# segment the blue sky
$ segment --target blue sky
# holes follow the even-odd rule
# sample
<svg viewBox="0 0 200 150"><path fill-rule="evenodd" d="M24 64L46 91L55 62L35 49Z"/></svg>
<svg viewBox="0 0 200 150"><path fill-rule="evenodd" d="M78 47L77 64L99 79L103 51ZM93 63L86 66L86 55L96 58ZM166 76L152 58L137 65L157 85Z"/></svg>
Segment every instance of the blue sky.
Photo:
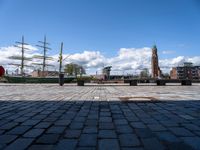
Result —
<svg viewBox="0 0 200 150"><path fill-rule="evenodd" d="M20 40L22 35L24 35L26 41L32 45L36 45L38 40L42 40L44 35L46 34L48 40L51 44L52 51L49 53L53 55L59 52L60 42L64 42L64 52L72 54L77 53L81 53L86 50L91 51L98 51L106 57L114 57L118 55L120 48L134 48L151 47L155 44L157 45L160 59L171 59L180 56L191 57L200 56L200 4L199 0L0 0L0 47L6 47L12 45L16 40ZM166 53L162 54L164 50Z"/></svg>

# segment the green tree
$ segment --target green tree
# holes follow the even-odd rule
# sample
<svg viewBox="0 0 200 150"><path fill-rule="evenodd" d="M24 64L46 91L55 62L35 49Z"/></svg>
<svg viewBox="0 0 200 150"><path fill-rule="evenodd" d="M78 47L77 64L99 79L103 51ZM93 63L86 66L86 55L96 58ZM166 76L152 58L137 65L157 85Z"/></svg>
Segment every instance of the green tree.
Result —
<svg viewBox="0 0 200 150"><path fill-rule="evenodd" d="M140 73L140 78L149 78L149 72L148 68L144 68Z"/></svg>
<svg viewBox="0 0 200 150"><path fill-rule="evenodd" d="M64 70L64 72L71 76L75 75L74 76L85 74L86 74L85 69L80 65L72 63L68 64L66 64Z"/></svg>
<svg viewBox="0 0 200 150"><path fill-rule="evenodd" d="M169 79L170 77L169 73L164 73L163 76L164 78Z"/></svg>

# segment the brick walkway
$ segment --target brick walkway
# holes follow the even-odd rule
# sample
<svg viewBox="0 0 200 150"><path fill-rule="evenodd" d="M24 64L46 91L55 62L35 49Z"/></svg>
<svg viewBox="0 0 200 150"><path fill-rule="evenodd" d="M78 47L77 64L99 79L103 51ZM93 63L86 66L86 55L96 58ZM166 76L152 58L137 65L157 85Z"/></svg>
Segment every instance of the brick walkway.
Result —
<svg viewBox="0 0 200 150"><path fill-rule="evenodd" d="M113 149L136 150L149 149L153 150L166 149L182 149L180 150L200 149L200 103L198 99L200 95L200 86L183 87L171 86L162 87L152 86L131 87L127 86L87 86L83 87L71 86L60 87L56 85L12 85L8 86L2 85L0 89L0 149L36 149L63 149L67 150L74 149L97 149L102 150ZM164 99L170 99L165 102Z"/></svg>

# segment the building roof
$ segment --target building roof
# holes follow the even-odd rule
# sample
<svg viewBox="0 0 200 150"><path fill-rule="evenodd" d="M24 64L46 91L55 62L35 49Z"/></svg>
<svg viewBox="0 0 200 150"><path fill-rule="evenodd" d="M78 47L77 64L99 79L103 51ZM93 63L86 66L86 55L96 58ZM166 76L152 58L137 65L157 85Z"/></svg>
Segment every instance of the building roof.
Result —
<svg viewBox="0 0 200 150"><path fill-rule="evenodd" d="M152 49L153 49L157 50L157 46L155 45L153 45Z"/></svg>

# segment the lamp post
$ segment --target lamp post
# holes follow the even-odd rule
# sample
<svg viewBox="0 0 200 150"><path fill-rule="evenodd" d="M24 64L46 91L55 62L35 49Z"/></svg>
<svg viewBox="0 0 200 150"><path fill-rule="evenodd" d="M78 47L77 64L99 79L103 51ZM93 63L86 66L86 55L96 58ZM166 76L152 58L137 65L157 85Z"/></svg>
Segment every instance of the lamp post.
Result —
<svg viewBox="0 0 200 150"><path fill-rule="evenodd" d="M59 85L62 86L64 85L64 73L62 73L62 62L67 59L70 55L69 55L63 59L62 52L63 54L63 43L62 41L61 46L59 57L59 61L58 59L59 63Z"/></svg>
<svg viewBox="0 0 200 150"><path fill-rule="evenodd" d="M62 63L63 59L62 58L63 47L63 43L62 41L61 46L59 58L59 85L62 86L64 85L64 73L61 72L62 68Z"/></svg>

